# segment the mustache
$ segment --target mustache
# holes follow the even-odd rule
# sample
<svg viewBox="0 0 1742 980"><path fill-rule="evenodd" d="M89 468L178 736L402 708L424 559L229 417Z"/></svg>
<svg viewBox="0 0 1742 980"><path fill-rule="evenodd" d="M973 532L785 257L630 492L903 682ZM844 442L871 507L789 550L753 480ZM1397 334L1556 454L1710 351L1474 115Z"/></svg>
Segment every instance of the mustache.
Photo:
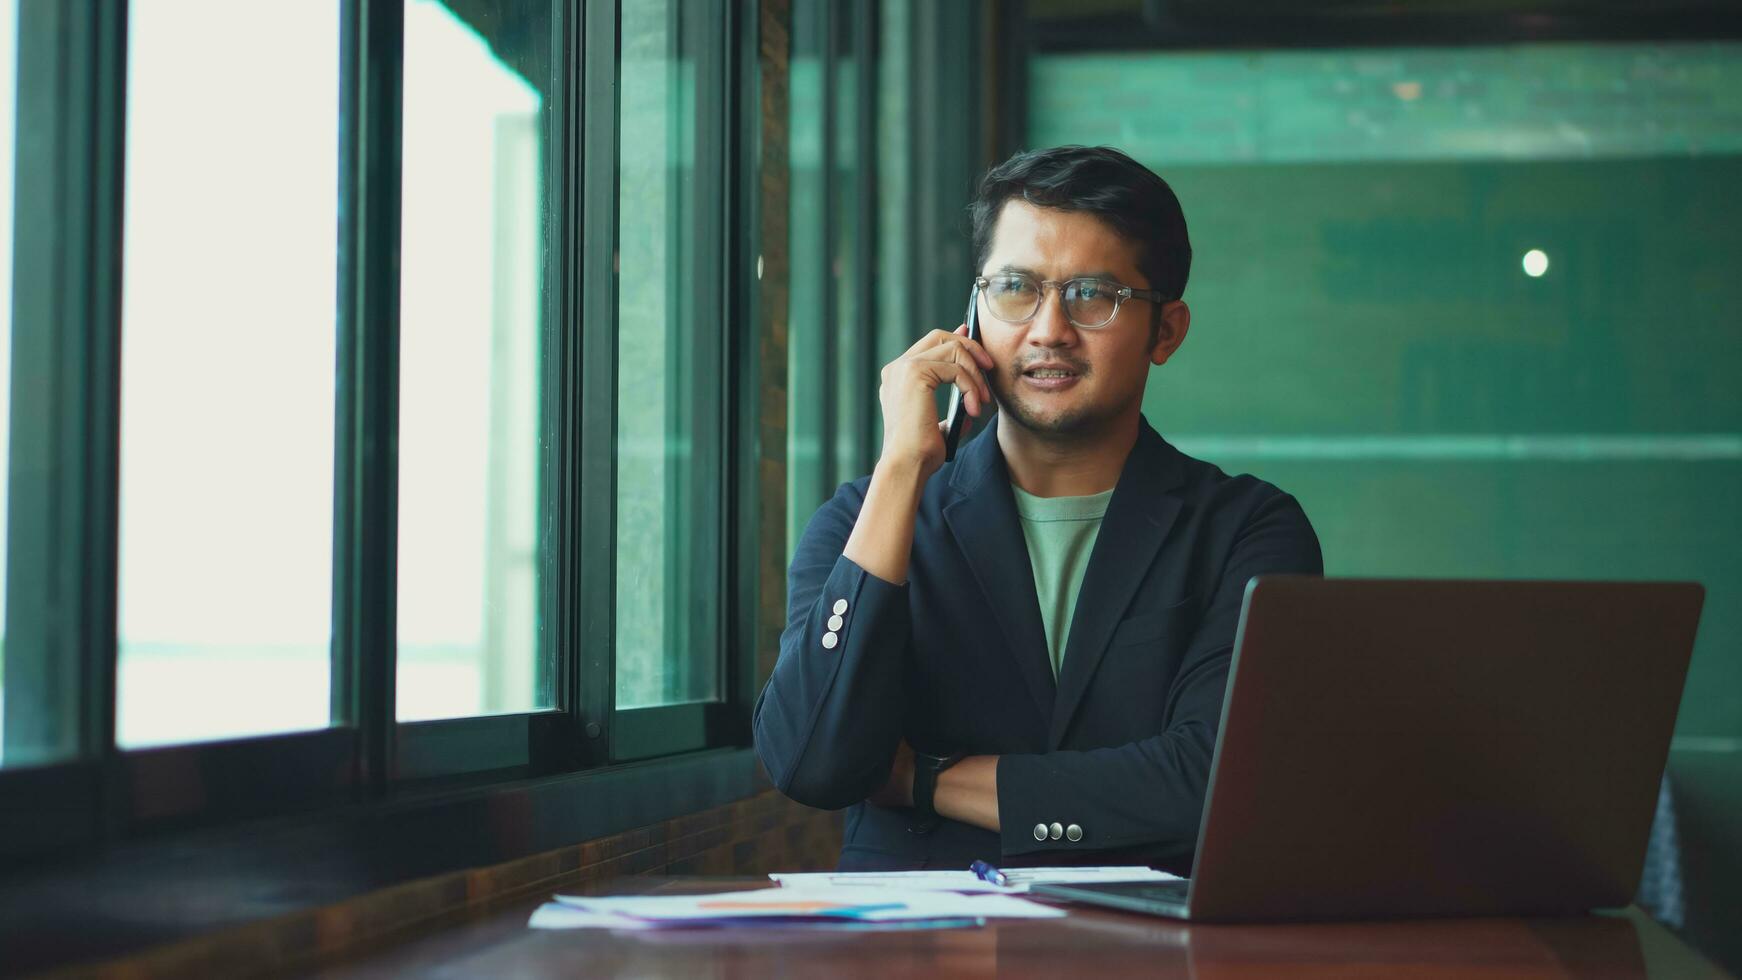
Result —
<svg viewBox="0 0 1742 980"><path fill-rule="evenodd" d="M1075 359L1054 354L1038 356L1021 361L1013 362L1012 373L1020 376L1035 365L1047 362L1054 362L1062 365L1080 375L1086 375L1090 372L1088 365Z"/></svg>

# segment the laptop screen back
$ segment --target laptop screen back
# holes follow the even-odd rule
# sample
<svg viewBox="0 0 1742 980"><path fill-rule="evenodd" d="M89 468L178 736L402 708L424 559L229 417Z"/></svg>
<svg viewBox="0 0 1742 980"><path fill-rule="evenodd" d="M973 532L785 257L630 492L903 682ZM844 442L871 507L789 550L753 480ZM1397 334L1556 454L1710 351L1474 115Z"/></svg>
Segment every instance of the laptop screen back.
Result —
<svg viewBox="0 0 1742 980"><path fill-rule="evenodd" d="M1243 920L1578 912L1632 901L1704 594L1699 584L1368 579L1265 576L1248 583L1194 869L1192 918Z"/></svg>

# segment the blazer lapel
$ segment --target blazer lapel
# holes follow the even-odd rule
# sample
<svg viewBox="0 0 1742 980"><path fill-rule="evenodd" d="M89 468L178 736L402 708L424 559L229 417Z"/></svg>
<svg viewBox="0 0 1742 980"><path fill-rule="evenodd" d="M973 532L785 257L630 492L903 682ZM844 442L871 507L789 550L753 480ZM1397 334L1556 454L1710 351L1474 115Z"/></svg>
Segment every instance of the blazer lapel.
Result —
<svg viewBox="0 0 1742 980"><path fill-rule="evenodd" d="M1057 750L1107 648L1107 644L1184 504L1179 496L1170 492L1184 480L1179 455L1144 419L1136 442L1122 471L1096 539L1075 608L1058 681L1057 702L1051 716L1049 748Z"/></svg>
<svg viewBox="0 0 1742 980"><path fill-rule="evenodd" d="M1057 695L1026 541L1020 525L1004 459L996 438L996 417L984 432L964 446L950 480L957 497L943 508L943 514L986 599L1018 670L1032 695L1045 725L1050 725Z"/></svg>

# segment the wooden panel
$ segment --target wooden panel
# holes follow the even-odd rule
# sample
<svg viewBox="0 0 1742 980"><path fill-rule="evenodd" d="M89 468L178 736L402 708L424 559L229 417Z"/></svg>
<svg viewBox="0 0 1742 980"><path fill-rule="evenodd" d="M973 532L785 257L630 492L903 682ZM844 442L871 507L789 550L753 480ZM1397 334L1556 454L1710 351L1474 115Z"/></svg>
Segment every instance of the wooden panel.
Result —
<svg viewBox="0 0 1742 980"><path fill-rule="evenodd" d="M81 976L141 978L192 976L238 976L311 967L474 920L509 903L543 900L559 890L585 890L625 876L702 874L762 877L772 870L826 870L834 867L841 844L840 814L803 808L771 790L742 801L503 864L422 879L321 908L193 939L78 971Z"/></svg>
<svg viewBox="0 0 1742 980"><path fill-rule="evenodd" d="M760 98L759 221L759 254L760 282L758 335L760 398L757 404L759 431L756 463L760 506L757 579L756 675L759 683L771 675L786 614L785 572L787 511L787 432L789 276L788 235L789 140L788 89L791 15L789 0L760 0L759 31Z"/></svg>

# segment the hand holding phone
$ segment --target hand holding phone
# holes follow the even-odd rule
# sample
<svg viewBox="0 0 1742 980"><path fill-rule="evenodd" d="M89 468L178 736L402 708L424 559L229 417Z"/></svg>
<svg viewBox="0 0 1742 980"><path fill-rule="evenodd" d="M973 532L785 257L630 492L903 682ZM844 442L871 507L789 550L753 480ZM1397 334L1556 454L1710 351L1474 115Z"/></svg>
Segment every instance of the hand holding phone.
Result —
<svg viewBox="0 0 1742 980"><path fill-rule="evenodd" d="M862 506L842 554L869 573L891 583L906 582L915 529L914 518L926 482L952 457L969 424L968 415L983 412L995 404L989 378L996 364L978 340L977 289L971 292L966 322L953 331L931 330L882 368L879 395L885 422L883 445ZM936 393L943 384L952 388L947 418L940 421Z"/></svg>

